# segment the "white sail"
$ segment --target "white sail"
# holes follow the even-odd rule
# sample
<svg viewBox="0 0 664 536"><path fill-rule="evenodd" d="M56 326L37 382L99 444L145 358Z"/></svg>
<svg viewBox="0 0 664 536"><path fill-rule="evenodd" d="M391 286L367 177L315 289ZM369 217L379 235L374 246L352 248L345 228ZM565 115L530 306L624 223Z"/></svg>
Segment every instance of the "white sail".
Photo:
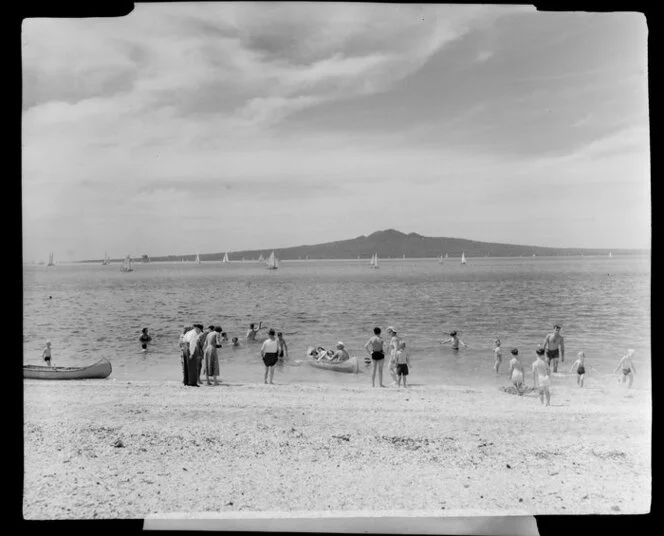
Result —
<svg viewBox="0 0 664 536"><path fill-rule="evenodd" d="M466 264L466 260L464 252L462 252L461 263L462 264Z"/></svg>
<svg viewBox="0 0 664 536"><path fill-rule="evenodd" d="M262 253L259 255L258 262L264 262L265 260L262 254Z"/></svg>
<svg viewBox="0 0 664 536"><path fill-rule="evenodd" d="M440 255L438 263L441 264L443 263L443 256L441 253L441 257Z"/></svg>
<svg viewBox="0 0 664 536"><path fill-rule="evenodd" d="M612 256L612 251L611 253L610 251L608 256L611 258Z"/></svg>
<svg viewBox="0 0 664 536"><path fill-rule="evenodd" d="M402 256L402 260L403 258L405 261L406 257L405 252Z"/></svg>
<svg viewBox="0 0 664 536"><path fill-rule="evenodd" d="M198 264L202 263L201 262L200 258L198 253L196 254L196 258L195 262Z"/></svg>
<svg viewBox="0 0 664 536"><path fill-rule="evenodd" d="M370 264L371 268L375 269L379 268L378 263L378 257L377 253L374 253L370 262Z"/></svg>
<svg viewBox="0 0 664 536"><path fill-rule="evenodd" d="M53 259L54 255L51 251L51 253L49 253L49 260L47 266L54 266L54 261Z"/></svg>
<svg viewBox="0 0 664 536"><path fill-rule="evenodd" d="M268 269L277 269L278 267L278 261L275 256L273 250L267 261L267 265Z"/></svg>
<svg viewBox="0 0 664 536"><path fill-rule="evenodd" d="M446 252L445 257L446 260L448 258L448 254Z"/></svg>
<svg viewBox="0 0 664 536"><path fill-rule="evenodd" d="M227 251L224 255L222 262L224 263L228 263L229 261L229 260L228 256Z"/></svg>

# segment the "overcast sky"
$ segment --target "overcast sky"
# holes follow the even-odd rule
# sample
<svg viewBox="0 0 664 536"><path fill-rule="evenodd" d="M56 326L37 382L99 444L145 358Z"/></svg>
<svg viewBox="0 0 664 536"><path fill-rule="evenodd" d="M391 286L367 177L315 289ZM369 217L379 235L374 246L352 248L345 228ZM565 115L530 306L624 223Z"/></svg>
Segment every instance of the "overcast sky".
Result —
<svg viewBox="0 0 664 536"><path fill-rule="evenodd" d="M555 247L645 248L650 246L650 181L647 76L647 25L643 15L626 13L538 13L530 6L479 5L210 3L138 4L127 17L108 19L30 19L23 25L23 259L47 261L49 250L60 260L148 254L152 256L294 246L351 238L389 228L426 235Z"/></svg>

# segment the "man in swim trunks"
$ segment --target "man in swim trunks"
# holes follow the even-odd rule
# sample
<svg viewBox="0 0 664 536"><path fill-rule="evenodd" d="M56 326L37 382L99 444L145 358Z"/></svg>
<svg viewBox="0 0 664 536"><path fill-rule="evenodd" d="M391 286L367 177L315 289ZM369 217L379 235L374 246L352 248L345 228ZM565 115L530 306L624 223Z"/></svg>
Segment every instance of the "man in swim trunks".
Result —
<svg viewBox="0 0 664 536"><path fill-rule="evenodd" d="M364 347L370 353L372 362L372 387L375 387L375 382L376 372L378 369L379 381L379 387L385 387L382 382L383 382L384 350L384 340L380 337L381 331L380 327L375 327L373 331L374 335L367 342Z"/></svg>
<svg viewBox="0 0 664 536"><path fill-rule="evenodd" d="M46 345L43 351L42 355L43 359L47 365L47 366L51 367L51 343L50 341L46 341Z"/></svg>
<svg viewBox="0 0 664 536"><path fill-rule="evenodd" d="M632 349L628 349L626 354L620 359L619 363L614 372L616 372L620 369L622 369L622 375L621 380L623 384L627 379L628 383L628 389L632 385L634 376L637 372L633 362L632 357L635 351Z"/></svg>
<svg viewBox="0 0 664 536"><path fill-rule="evenodd" d="M553 332L548 334L545 338L543 348L546 353L546 359L547 365L553 365L553 372L557 372L558 364L558 360L560 357L561 362L564 362L564 356L565 352L564 345L564 338L560 335L561 327L558 325L553 325Z"/></svg>
<svg viewBox="0 0 664 536"><path fill-rule="evenodd" d="M550 372L548 364L544 360L544 349L539 347L536 351L537 357L532 366L533 378L533 383L539 390L539 395L541 403L544 404L544 400L546 397L546 406L550 406L550 393L549 389L550 385Z"/></svg>

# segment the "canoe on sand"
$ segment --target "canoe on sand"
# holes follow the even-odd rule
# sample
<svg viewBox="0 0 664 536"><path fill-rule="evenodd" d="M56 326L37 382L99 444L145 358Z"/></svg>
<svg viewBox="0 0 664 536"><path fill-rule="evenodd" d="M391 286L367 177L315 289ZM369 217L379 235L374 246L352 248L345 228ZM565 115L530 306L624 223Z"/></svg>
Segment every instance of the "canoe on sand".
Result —
<svg viewBox="0 0 664 536"><path fill-rule="evenodd" d="M358 358L355 356L351 356L348 360L340 362L333 362L323 359L319 361L319 360L312 356L312 350L315 351L314 347L309 347L306 354L306 359L309 364L315 367L340 372L353 373L357 373L359 368L358 365Z"/></svg>
<svg viewBox="0 0 664 536"><path fill-rule="evenodd" d="M23 377L31 379L47 379L56 380L79 379L105 378L109 376L112 370L111 364L107 359L103 358L96 363L82 367L66 367L30 365L23 365Z"/></svg>

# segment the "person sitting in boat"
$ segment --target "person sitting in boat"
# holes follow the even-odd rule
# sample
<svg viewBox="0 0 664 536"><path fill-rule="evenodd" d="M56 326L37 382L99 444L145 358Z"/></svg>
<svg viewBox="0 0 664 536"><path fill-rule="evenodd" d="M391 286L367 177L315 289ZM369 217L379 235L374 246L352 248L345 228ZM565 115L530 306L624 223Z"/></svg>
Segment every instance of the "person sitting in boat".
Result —
<svg viewBox="0 0 664 536"><path fill-rule="evenodd" d="M324 360L331 360L334 353L332 350L325 350L325 348L321 346L311 349L310 355L314 358L319 361Z"/></svg>
<svg viewBox="0 0 664 536"><path fill-rule="evenodd" d="M342 362L351 358L348 353L345 349L344 342L338 342L336 346L337 350L333 354L330 359L330 361Z"/></svg>

